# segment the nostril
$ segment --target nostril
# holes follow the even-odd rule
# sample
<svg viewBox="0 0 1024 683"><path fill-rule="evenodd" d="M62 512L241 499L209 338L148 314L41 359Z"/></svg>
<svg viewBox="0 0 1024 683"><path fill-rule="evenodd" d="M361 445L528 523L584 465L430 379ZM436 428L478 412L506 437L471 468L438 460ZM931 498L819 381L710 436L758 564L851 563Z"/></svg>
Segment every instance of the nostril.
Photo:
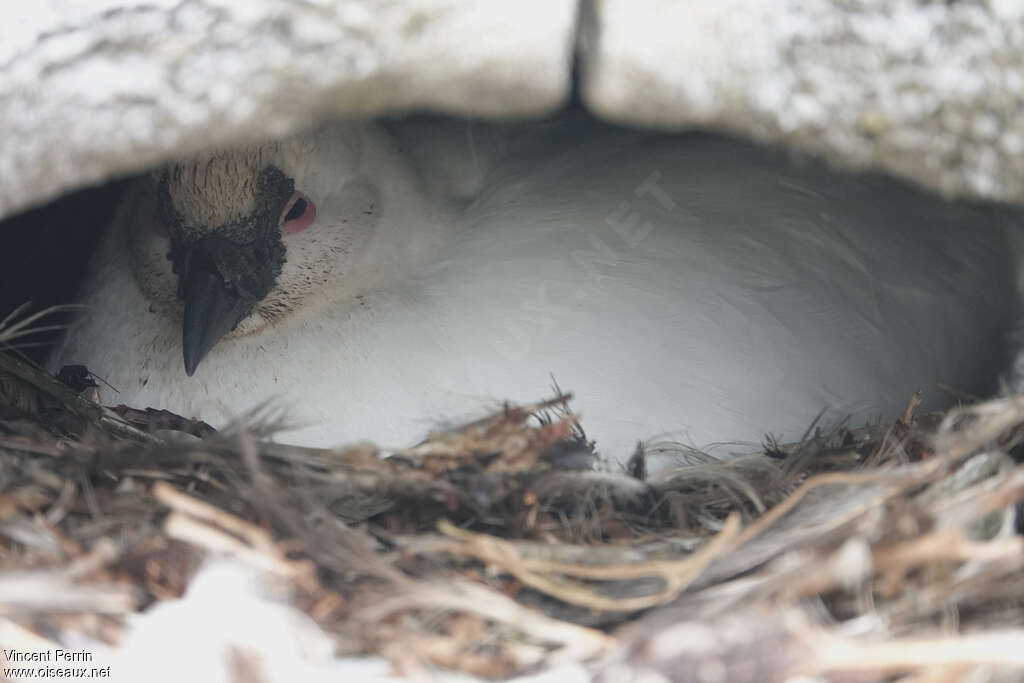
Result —
<svg viewBox="0 0 1024 683"><path fill-rule="evenodd" d="M166 224L160 217L155 217L153 223L153 233L159 237L168 238L169 236L169 232Z"/></svg>
<svg viewBox="0 0 1024 683"><path fill-rule="evenodd" d="M315 205L308 197L299 192L295 192L289 200L282 213L280 223L282 232L286 234L293 234L303 231L311 225L316 215Z"/></svg>

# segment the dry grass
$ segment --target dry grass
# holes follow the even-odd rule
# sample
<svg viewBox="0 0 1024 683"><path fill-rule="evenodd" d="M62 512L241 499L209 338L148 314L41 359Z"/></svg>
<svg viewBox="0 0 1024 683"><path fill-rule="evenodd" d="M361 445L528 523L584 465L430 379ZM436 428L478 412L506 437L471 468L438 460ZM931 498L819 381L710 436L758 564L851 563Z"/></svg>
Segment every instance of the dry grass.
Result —
<svg viewBox="0 0 1024 683"><path fill-rule="evenodd" d="M848 680L958 680L977 674L1024 676L1024 545L1015 531L1016 504L1024 498L1024 470L1008 455L1024 436L1024 398L1006 398L957 409L943 416L915 417L912 399L906 414L890 424L837 432L727 461L681 466L642 479L625 473L566 468L588 457L565 394L535 405L516 406L402 452L382 453L368 444L340 451L291 448L264 440L273 424L215 431L162 411L102 408L14 358L0 355L0 636L10 643L74 633L116 645L126 634L126 616L182 594L206 556L227 556L289 585L291 601L332 637L335 655L382 654L401 672L416 673L431 665L492 678L577 662L592 680L614 681L656 674L671 680L773 681L803 676ZM644 454L638 453L629 471L645 472Z"/></svg>

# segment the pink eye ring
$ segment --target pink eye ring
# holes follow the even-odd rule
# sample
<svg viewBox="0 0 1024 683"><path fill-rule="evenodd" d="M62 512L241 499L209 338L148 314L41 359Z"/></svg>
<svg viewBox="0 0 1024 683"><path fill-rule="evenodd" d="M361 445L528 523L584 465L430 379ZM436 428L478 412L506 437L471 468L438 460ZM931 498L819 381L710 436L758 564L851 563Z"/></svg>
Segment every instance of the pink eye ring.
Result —
<svg viewBox="0 0 1024 683"><path fill-rule="evenodd" d="M310 226L316 217L316 206L305 194L296 191L286 204L281 216L280 225L283 234L293 234L301 232Z"/></svg>

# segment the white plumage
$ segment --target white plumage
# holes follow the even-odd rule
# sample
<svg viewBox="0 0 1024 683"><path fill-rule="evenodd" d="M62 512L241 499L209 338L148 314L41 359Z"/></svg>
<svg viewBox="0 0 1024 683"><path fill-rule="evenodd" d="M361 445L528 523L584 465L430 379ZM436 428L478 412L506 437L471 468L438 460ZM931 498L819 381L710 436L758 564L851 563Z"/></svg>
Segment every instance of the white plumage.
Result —
<svg viewBox="0 0 1024 683"><path fill-rule="evenodd" d="M163 235L153 229L156 204L152 187L141 184L130 195L102 247L82 297L88 308L53 364L83 363L121 391L106 400L161 407L221 424L268 399L275 399L302 428L280 435L282 441L325 446L366 438L394 448L408 444L439 424L476 415L506 398L528 401L548 392L552 378L576 395L575 405L600 450L622 459L640 438L670 438L701 447L717 441L759 441L766 432L797 439L823 408L832 420L896 415L913 392L924 388L932 406L945 400L936 383L974 391L993 378L1002 359L1002 338L1017 306L1009 246L983 210L943 203L886 181L838 176L818 165L734 141L700 135L659 136L614 129L569 116L547 125L476 127L430 120L379 128L369 124L331 126L270 147L213 156L173 170L169 193L182 218L201 230L247 211L255 166L273 162L318 207L311 228L285 237L286 261L274 289L239 328L214 346L191 378L182 366L180 305Z"/></svg>

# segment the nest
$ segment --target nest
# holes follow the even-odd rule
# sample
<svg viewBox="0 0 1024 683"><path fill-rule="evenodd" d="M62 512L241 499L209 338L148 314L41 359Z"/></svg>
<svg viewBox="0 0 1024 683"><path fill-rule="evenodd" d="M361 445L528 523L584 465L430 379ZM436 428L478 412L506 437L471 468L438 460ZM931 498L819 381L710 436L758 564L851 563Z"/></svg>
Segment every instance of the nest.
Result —
<svg viewBox="0 0 1024 683"><path fill-rule="evenodd" d="M547 671L581 680L777 681L800 677L834 680L956 680L975 675L1016 677L1024 673L1024 549L1015 529L1015 506L1024 496L1024 471L1010 455L1024 436L1024 398L1010 397L959 407L944 415L915 415L916 400L892 423L811 435L796 445L769 444L760 452L721 461L699 461L679 448L680 462L649 476L643 447L624 470L597 462L564 393L534 405L511 406L457 430L432 434L412 449L383 453L369 443L338 451L297 448L270 442L276 424L264 410L223 431L155 409L106 408L10 355L0 355L0 622L4 648L28 650L104 646L129 657L161 607L199 604L232 623L226 680L289 680L273 672L273 662L287 656L281 636L271 651L241 634L246 625L302 619L311 642L321 642L320 663L386 661L373 675L469 674L480 678L503 678ZM231 592L250 577L260 577L248 603L209 588L224 566ZM174 653L201 612L188 613L162 642L166 653ZM146 653L149 668L171 667L177 656ZM257 604L270 611L261 617L242 611Z"/></svg>

